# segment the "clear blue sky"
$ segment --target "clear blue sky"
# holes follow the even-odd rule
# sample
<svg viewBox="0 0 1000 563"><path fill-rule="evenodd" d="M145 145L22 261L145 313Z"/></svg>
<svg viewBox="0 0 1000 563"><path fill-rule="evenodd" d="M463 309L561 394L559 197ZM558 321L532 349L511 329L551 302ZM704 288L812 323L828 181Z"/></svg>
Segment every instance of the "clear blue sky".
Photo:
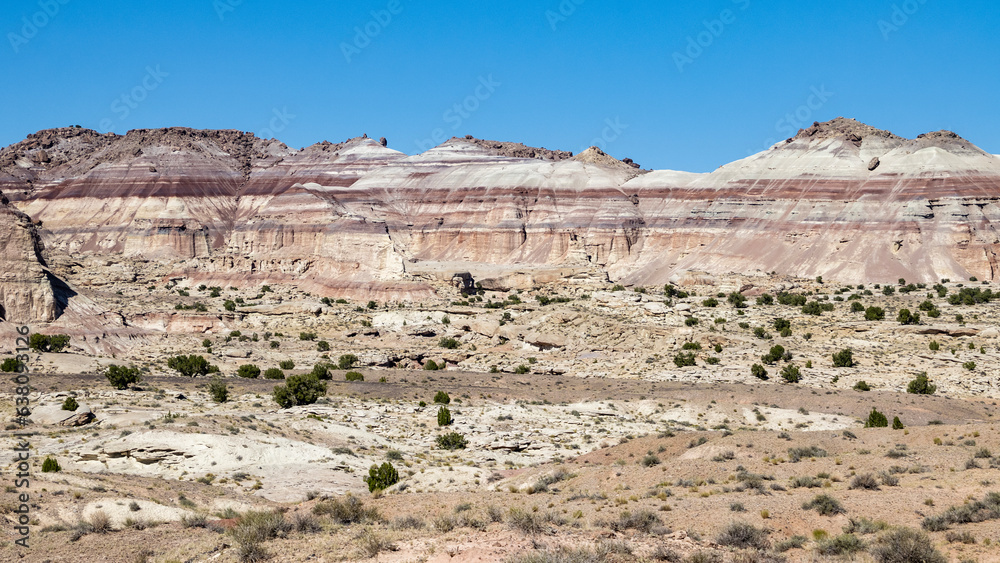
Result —
<svg viewBox="0 0 1000 563"><path fill-rule="evenodd" d="M908 137L931 130L952 129L991 153L1000 153L997 94L1000 90L1000 10L992 0L842 0L835 2L736 0L622 2L583 0L276 2L253 0L124 1L120 0L4 0L0 65L5 79L0 92L0 145L10 144L39 129L77 124L104 132L170 126L241 129L276 137L295 147L361 135L388 137L390 147L413 154L445 137L468 134L578 152L598 140L611 155L633 158L644 167L708 171L793 134L796 126L844 115Z"/></svg>

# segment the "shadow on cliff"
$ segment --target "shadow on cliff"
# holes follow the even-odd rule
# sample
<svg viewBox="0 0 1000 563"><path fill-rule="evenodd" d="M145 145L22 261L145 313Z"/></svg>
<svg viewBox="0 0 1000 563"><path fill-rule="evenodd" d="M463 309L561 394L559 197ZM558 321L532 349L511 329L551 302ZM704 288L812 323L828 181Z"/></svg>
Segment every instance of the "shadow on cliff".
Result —
<svg viewBox="0 0 1000 563"><path fill-rule="evenodd" d="M55 302L55 314L54 319L58 319L68 307L70 298L75 297L78 293L74 290L62 280L46 269L46 276L53 290Z"/></svg>

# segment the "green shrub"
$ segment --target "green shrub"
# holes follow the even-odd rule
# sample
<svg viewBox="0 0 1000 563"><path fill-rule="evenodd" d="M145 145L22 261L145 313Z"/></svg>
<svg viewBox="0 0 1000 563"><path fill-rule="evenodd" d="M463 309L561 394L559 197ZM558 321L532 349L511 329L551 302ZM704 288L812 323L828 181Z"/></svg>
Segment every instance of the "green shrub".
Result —
<svg viewBox="0 0 1000 563"><path fill-rule="evenodd" d="M676 366L679 367L692 366L696 365L695 356L693 352L680 352L676 354L673 360Z"/></svg>
<svg viewBox="0 0 1000 563"><path fill-rule="evenodd" d="M42 465L42 472L57 472L61 471L61 467L55 458L50 457L46 457Z"/></svg>
<svg viewBox="0 0 1000 563"><path fill-rule="evenodd" d="M295 366L294 361L290 360L284 360L279 362L279 367L283 370L290 370L294 369Z"/></svg>
<svg viewBox="0 0 1000 563"><path fill-rule="evenodd" d="M442 449L449 450L463 449L467 446L467 442L463 435L455 432L444 434L436 437L437 446Z"/></svg>
<svg viewBox="0 0 1000 563"><path fill-rule="evenodd" d="M285 374L281 369L277 368L268 368L264 373L264 377L267 379L278 380L285 379Z"/></svg>
<svg viewBox="0 0 1000 563"><path fill-rule="evenodd" d="M963 368L967 370L971 371L975 370L977 364L973 361L967 361L962 364Z"/></svg>
<svg viewBox="0 0 1000 563"><path fill-rule="evenodd" d="M826 451L814 445L813 446L789 448L788 453L790 462L796 463L805 458L825 457L828 455Z"/></svg>
<svg viewBox="0 0 1000 563"><path fill-rule="evenodd" d="M227 402L229 393L226 382L217 376L214 377L209 385L209 392L214 402L219 403Z"/></svg>
<svg viewBox="0 0 1000 563"><path fill-rule="evenodd" d="M138 383L141 379L141 373L139 368L132 366L126 367L112 364L107 367L105 371L105 375L112 386L117 389L122 390L126 389L131 385Z"/></svg>
<svg viewBox="0 0 1000 563"><path fill-rule="evenodd" d="M292 525L286 521L282 513L275 511L248 511L240 516L228 533L238 545L237 550L237 558L243 562L255 562L264 561L272 556L260 544L286 533L292 529Z"/></svg>
<svg viewBox="0 0 1000 563"><path fill-rule="evenodd" d="M919 314L912 313L907 309L905 308L900 310L897 316L897 320L900 324L904 325L919 324L920 318Z"/></svg>
<svg viewBox="0 0 1000 563"><path fill-rule="evenodd" d="M79 407L77 400L73 397L70 396L65 399L62 405L61 409L68 411L76 411Z"/></svg>
<svg viewBox="0 0 1000 563"><path fill-rule="evenodd" d="M821 515L834 515L847 512L836 499L826 494L821 494L806 502L801 506L805 510L815 509Z"/></svg>
<svg viewBox="0 0 1000 563"><path fill-rule="evenodd" d="M878 411L873 407L869 414L864 426L867 428L884 427L888 427L888 419L884 414Z"/></svg>
<svg viewBox="0 0 1000 563"><path fill-rule="evenodd" d="M397 470L388 462L384 462L380 466L372 465L369 470L369 475L363 479L368 485L370 493L376 490L383 490L398 482L399 478Z"/></svg>
<svg viewBox="0 0 1000 563"><path fill-rule="evenodd" d="M908 383L907 389L907 393L914 394L924 394L929 395L934 394L937 388L936 386L930 383L926 372L919 372L915 378Z"/></svg>
<svg viewBox="0 0 1000 563"><path fill-rule="evenodd" d="M865 311L865 307L858 301L853 301L851 304L850 311L854 313Z"/></svg>
<svg viewBox="0 0 1000 563"><path fill-rule="evenodd" d="M331 348L329 342L324 340L320 340L322 341L317 342L317 351L322 352L328 352Z"/></svg>
<svg viewBox="0 0 1000 563"><path fill-rule="evenodd" d="M362 502L352 495L348 494L343 500L335 498L318 502L312 509L313 514L320 516L330 516L335 523L345 525L379 521L381 518L377 510L373 508L365 508Z"/></svg>
<svg viewBox="0 0 1000 563"><path fill-rule="evenodd" d="M524 364L520 364L515 368L514 373L517 374L526 374L530 372L530 368Z"/></svg>
<svg viewBox="0 0 1000 563"><path fill-rule="evenodd" d="M795 383L799 382L801 378L799 368L792 364L788 364L784 366L781 372L781 376L786 382L791 383Z"/></svg>
<svg viewBox="0 0 1000 563"><path fill-rule="evenodd" d="M697 342L685 342L682 346L682 350L701 350L702 346Z"/></svg>
<svg viewBox="0 0 1000 563"><path fill-rule="evenodd" d="M443 348L450 349L457 349L459 346L459 341L453 338L443 337L439 340L439 346Z"/></svg>
<svg viewBox="0 0 1000 563"><path fill-rule="evenodd" d="M309 331L307 332L300 332L299 339L303 341L314 341L317 337L317 333Z"/></svg>
<svg viewBox="0 0 1000 563"><path fill-rule="evenodd" d="M232 312L236 310L236 304L234 301L230 300L225 300L224 305L224 309L227 311Z"/></svg>
<svg viewBox="0 0 1000 563"><path fill-rule="evenodd" d="M358 357L352 354L344 354L339 357L338 361L338 365L339 369L343 370L347 370L351 368L359 362Z"/></svg>
<svg viewBox="0 0 1000 563"><path fill-rule="evenodd" d="M892 428L897 430L905 428L898 416L894 416L894 418L892 424Z"/></svg>
<svg viewBox="0 0 1000 563"><path fill-rule="evenodd" d="M727 296L727 300L733 307L738 309L742 309L747 307L746 302L746 297L738 292L732 292Z"/></svg>
<svg viewBox="0 0 1000 563"><path fill-rule="evenodd" d="M443 391L438 391L434 396L433 401L434 403L443 404L445 405L450 404L451 400L449 394Z"/></svg>
<svg viewBox="0 0 1000 563"><path fill-rule="evenodd" d="M778 361L781 360L785 353L784 347L780 345L775 345L770 348L769 353L761 357L762 361L766 364L773 364Z"/></svg>
<svg viewBox="0 0 1000 563"><path fill-rule="evenodd" d="M885 312L882 308L874 306L869 306L865 311L865 319L869 321L879 321L884 320L885 316Z"/></svg>
<svg viewBox="0 0 1000 563"><path fill-rule="evenodd" d="M441 406L438 411L437 416L437 422L439 427L443 426L447 426L452 424L453 420L449 409L445 406Z"/></svg>
<svg viewBox="0 0 1000 563"><path fill-rule="evenodd" d="M751 374L755 377L761 380L765 380L769 379L767 370L762 365L758 364L753 364L751 370Z"/></svg>
<svg viewBox="0 0 1000 563"><path fill-rule="evenodd" d="M0 371L8 373L13 373L22 371L24 368L23 362L15 358L5 358L0 366Z"/></svg>
<svg viewBox="0 0 1000 563"><path fill-rule="evenodd" d="M50 352L57 353L61 352L69 345L70 337L64 334L59 334L55 335L52 335L49 339L48 347Z"/></svg>
<svg viewBox="0 0 1000 563"><path fill-rule="evenodd" d="M423 368L424 370L433 371L440 369L441 369L438 365L434 360L429 360L424 364Z"/></svg>
<svg viewBox="0 0 1000 563"><path fill-rule="evenodd" d="M691 327L695 326L699 323L699 319L695 317L692 316L685 319L685 325Z"/></svg>
<svg viewBox="0 0 1000 563"><path fill-rule="evenodd" d="M183 376L190 377L203 376L219 369L213 368L203 356L197 355L180 355L169 358L167 362L168 367L177 371Z"/></svg>
<svg viewBox="0 0 1000 563"><path fill-rule="evenodd" d="M345 374L346 381L364 381L364 376L360 372L354 371L350 371Z"/></svg>
<svg viewBox="0 0 1000 563"><path fill-rule="evenodd" d="M834 367L853 367L855 364L852 351L849 347L833 354L833 363Z"/></svg>
<svg viewBox="0 0 1000 563"><path fill-rule="evenodd" d="M310 373L318 379L323 380L328 380L332 379L332 374L330 373L333 368L331 364L323 362L319 362L314 365Z"/></svg>
<svg viewBox="0 0 1000 563"><path fill-rule="evenodd" d="M277 385L274 390L274 400L283 408L288 408L292 406L313 404L327 392L327 385L311 374L289 376L285 385Z"/></svg>
<svg viewBox="0 0 1000 563"><path fill-rule="evenodd" d="M817 552L822 555L829 556L849 556L865 549L865 542L853 534L845 533L832 538L826 538L820 539L817 543Z"/></svg>
<svg viewBox="0 0 1000 563"><path fill-rule="evenodd" d="M260 368L256 365L252 364L245 364L238 367L237 374L239 377L255 379L259 377L261 372Z"/></svg>

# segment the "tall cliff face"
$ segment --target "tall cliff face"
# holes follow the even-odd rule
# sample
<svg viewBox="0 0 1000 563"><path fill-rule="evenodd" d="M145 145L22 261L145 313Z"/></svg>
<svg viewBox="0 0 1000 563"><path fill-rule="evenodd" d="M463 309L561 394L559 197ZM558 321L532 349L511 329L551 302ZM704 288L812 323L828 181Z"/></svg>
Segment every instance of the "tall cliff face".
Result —
<svg viewBox="0 0 1000 563"><path fill-rule="evenodd" d="M14 323L48 322L56 318L58 311L54 290L44 266L43 247L35 227L28 216L10 206L4 196L0 193L0 319Z"/></svg>
<svg viewBox="0 0 1000 563"><path fill-rule="evenodd" d="M938 132L908 140L851 120L839 119L811 127L766 151L705 174L664 171L644 172L593 149L579 155L474 139L454 139L420 155L406 156L365 137L334 144L324 142L299 150L236 131L138 130L119 137L78 129L46 130L0 152L0 186L19 208L43 225L40 234L51 253L157 265L160 275L238 286L291 281L317 294L419 299L431 291L425 280L467 270L488 285L505 286L563 280L623 280L630 283L661 284L687 269L721 273L758 270L852 281L936 280L942 277L996 279L1000 185L1000 160L950 132Z"/></svg>

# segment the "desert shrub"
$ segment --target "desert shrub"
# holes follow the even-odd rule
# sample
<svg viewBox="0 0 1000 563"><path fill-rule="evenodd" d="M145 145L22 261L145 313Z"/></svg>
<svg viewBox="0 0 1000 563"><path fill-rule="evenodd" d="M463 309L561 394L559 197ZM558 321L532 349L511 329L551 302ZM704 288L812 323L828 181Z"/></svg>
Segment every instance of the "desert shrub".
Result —
<svg viewBox="0 0 1000 563"><path fill-rule="evenodd" d="M281 369L277 368L268 368L264 373L264 378L269 379L276 380L285 379L285 374Z"/></svg>
<svg viewBox="0 0 1000 563"><path fill-rule="evenodd" d="M618 518L607 523L608 527L616 532L624 532L625 530L632 529L645 533L649 533L653 527L660 523L660 518L653 512L649 510L637 510L633 512L629 511L625 511L620 514Z"/></svg>
<svg viewBox="0 0 1000 563"><path fill-rule="evenodd" d="M312 509L313 514L320 516L328 516L336 523L344 525L379 521L381 517L376 508L365 508L362 500L349 494L342 499L332 499L320 501Z"/></svg>
<svg viewBox="0 0 1000 563"><path fill-rule="evenodd" d="M279 367L283 370L290 370L294 369L295 366L294 361L290 360L283 360L279 362Z"/></svg>
<svg viewBox="0 0 1000 563"><path fill-rule="evenodd" d="M331 348L329 342L324 340L320 340L322 341L317 342L317 351L322 352L328 352Z"/></svg>
<svg viewBox="0 0 1000 563"><path fill-rule="evenodd" d="M798 462L804 458L826 457L828 455L826 451L814 445L813 446L788 448L789 461L794 462Z"/></svg>
<svg viewBox="0 0 1000 563"><path fill-rule="evenodd" d="M214 377L209 385L209 393L215 403L223 403L227 401L229 396L228 387L225 381L218 377Z"/></svg>
<svg viewBox="0 0 1000 563"><path fill-rule="evenodd" d="M120 366L112 364L107 367L105 371L105 375L112 386L116 389L122 390L126 389L131 385L138 383L141 379L141 373L138 367L130 366Z"/></svg>
<svg viewBox="0 0 1000 563"><path fill-rule="evenodd" d="M70 340L70 336L63 334L58 334L52 335L48 338L48 351L54 353L61 353L69 344Z"/></svg>
<svg viewBox="0 0 1000 563"><path fill-rule="evenodd" d="M317 334L314 332L308 331L310 332L300 332L299 339L303 341L313 341L317 338Z"/></svg>
<svg viewBox="0 0 1000 563"><path fill-rule="evenodd" d="M673 359L674 362L677 367L693 366L696 365L695 356L693 352L687 351L689 352L680 352L675 355Z"/></svg>
<svg viewBox="0 0 1000 563"><path fill-rule="evenodd" d="M919 314L911 313L909 309L904 308L900 310L897 316L897 320L900 324L904 325L919 324L920 318Z"/></svg>
<svg viewBox="0 0 1000 563"><path fill-rule="evenodd" d="M274 389L273 396L275 401L283 408L290 408L291 406L313 404L318 398L326 393L326 384L310 374L289 376L285 385L277 385Z"/></svg>
<svg viewBox="0 0 1000 563"><path fill-rule="evenodd" d="M746 297L738 292L731 292L727 297L727 301L736 308L739 309L746 308Z"/></svg>
<svg viewBox="0 0 1000 563"><path fill-rule="evenodd" d="M332 374L330 373L333 368L331 364L323 362L315 363L310 373L312 375L321 380L328 380L332 379Z"/></svg>
<svg viewBox="0 0 1000 563"><path fill-rule="evenodd" d="M801 311L805 314L813 315L818 316L822 314L823 310L822 304L817 301L811 301L802 306Z"/></svg>
<svg viewBox="0 0 1000 563"><path fill-rule="evenodd" d="M886 530L889 526L885 521L879 520L873 521L864 517L854 518L852 517L843 529L844 533L857 534L871 534Z"/></svg>
<svg viewBox="0 0 1000 563"><path fill-rule="evenodd" d="M877 563L946 563L947 559L936 550L927 536L919 531L908 528L897 528L889 531L878 539L868 552Z"/></svg>
<svg viewBox="0 0 1000 563"><path fill-rule="evenodd" d="M865 319L869 321L879 321L884 320L885 316L885 311L881 307L873 306L869 306L865 311Z"/></svg>
<svg viewBox="0 0 1000 563"><path fill-rule="evenodd" d="M359 361L356 355L350 354L344 354L339 357L338 361L338 365L339 369L343 370L347 370L351 368Z"/></svg>
<svg viewBox="0 0 1000 563"><path fill-rule="evenodd" d="M878 481L873 474L869 473L861 474L854 476L850 483L849 489L880 490Z"/></svg>
<svg viewBox="0 0 1000 563"><path fill-rule="evenodd" d="M72 411L76 411L79 407L77 400L73 397L67 397L64 401L61 407L62 410Z"/></svg>
<svg viewBox="0 0 1000 563"><path fill-rule="evenodd" d="M703 348L699 342L685 342L682 346L682 350L700 350Z"/></svg>
<svg viewBox="0 0 1000 563"><path fill-rule="evenodd" d="M356 381L364 381L364 376L360 372L354 371L349 371L345 373L345 380L353 382Z"/></svg>
<svg viewBox="0 0 1000 563"><path fill-rule="evenodd" d="M996 492L987 493L981 500L968 501L964 504L951 507L941 515L926 517L921 525L924 529L930 531L942 531L947 529L949 525L981 522L1000 519L1000 493Z"/></svg>
<svg viewBox="0 0 1000 563"><path fill-rule="evenodd" d="M765 293L757 297L756 302L759 305L773 305L775 299L769 294Z"/></svg>
<svg viewBox="0 0 1000 563"><path fill-rule="evenodd" d="M702 301L702 305L706 307L716 307L719 303L717 299L713 298L709 298L707 299Z"/></svg>
<svg viewBox="0 0 1000 563"><path fill-rule="evenodd" d="M640 464L646 467L652 467L661 463L661 460L655 454L649 453L640 460Z"/></svg>
<svg viewBox="0 0 1000 563"><path fill-rule="evenodd" d="M859 301L853 301L851 304L850 311L854 313L861 312L865 310L864 304L863 306Z"/></svg>
<svg viewBox="0 0 1000 563"><path fill-rule="evenodd" d="M864 380L860 380L851 388L857 391L870 391L870 387Z"/></svg>
<svg viewBox="0 0 1000 563"><path fill-rule="evenodd" d="M784 347L780 345L775 345L770 348L769 352L761 357L762 361L767 364L772 364L782 359L785 353Z"/></svg>
<svg viewBox="0 0 1000 563"><path fill-rule="evenodd" d="M888 427L888 419L884 414L878 411L873 407L869 414L864 426L867 428L884 427Z"/></svg>
<svg viewBox="0 0 1000 563"><path fill-rule="evenodd" d="M424 370L433 371L440 369L441 369L438 365L434 360L429 360L424 364L423 368Z"/></svg>
<svg viewBox="0 0 1000 563"><path fill-rule="evenodd" d="M252 364L245 364L238 367L237 372L237 376L245 378L252 378L254 379L260 376L261 372L260 368L256 365Z"/></svg>
<svg viewBox="0 0 1000 563"><path fill-rule="evenodd" d="M766 332L764 328L760 326L756 326L758 327L754 327L753 332L754 336L760 339L768 340L772 338L770 334Z"/></svg>
<svg viewBox="0 0 1000 563"><path fill-rule="evenodd" d="M443 337L439 340L438 345L443 348L450 349L457 349L459 346L459 341L453 338Z"/></svg>
<svg viewBox="0 0 1000 563"><path fill-rule="evenodd" d="M822 555L831 556L847 556L864 550L866 546L864 541L853 534L845 533L832 538L823 538L817 542L817 552Z"/></svg>
<svg viewBox="0 0 1000 563"><path fill-rule="evenodd" d="M799 368L792 364L788 364L783 367L781 372L781 376L786 382L791 383L795 383L799 382L801 378Z"/></svg>
<svg viewBox="0 0 1000 563"><path fill-rule="evenodd" d="M963 368L967 370L971 371L975 370L977 364L973 361L967 361L962 364Z"/></svg>
<svg viewBox="0 0 1000 563"><path fill-rule="evenodd" d="M369 470L369 475L363 479L368 485L370 493L376 490L383 490L398 482L399 478L397 470L388 462L383 462L380 466L372 465Z"/></svg>
<svg viewBox="0 0 1000 563"><path fill-rule="evenodd" d="M791 549L801 549L806 543L808 541L806 537L801 535L794 535L775 544L773 549L777 552L782 553Z"/></svg>
<svg viewBox="0 0 1000 563"><path fill-rule="evenodd" d="M700 323L699 322L699 318L695 317L692 316L685 319L685 325L691 327L695 326Z"/></svg>
<svg viewBox="0 0 1000 563"><path fill-rule="evenodd" d="M98 510L91 514L89 521L92 532L97 533L106 533L111 531L112 529L110 518L104 510Z"/></svg>
<svg viewBox="0 0 1000 563"><path fill-rule="evenodd" d="M203 356L197 355L179 355L168 358L167 364L169 368L177 371L180 375L188 377L203 376L218 370L218 368L212 369L216 366L211 366Z"/></svg>
<svg viewBox="0 0 1000 563"><path fill-rule="evenodd" d="M802 504L803 509L808 510L815 509L821 515L834 515L846 512L837 499L825 494L821 494Z"/></svg>
<svg viewBox="0 0 1000 563"><path fill-rule="evenodd" d="M284 535L291 530L291 524L286 521L282 513L275 511L248 511L239 517L234 525L228 532L238 545L237 555L240 560L246 562L262 561L270 557L261 544L267 541Z"/></svg>
<svg viewBox="0 0 1000 563"><path fill-rule="evenodd" d="M758 364L753 364L751 368L751 374L755 377L762 380L768 380L768 373L762 365Z"/></svg>
<svg viewBox="0 0 1000 563"><path fill-rule="evenodd" d="M926 395L934 394L937 388L936 386L930 383L926 372L919 372L915 378L908 383L907 389L907 393L916 394L928 394Z"/></svg>
<svg viewBox="0 0 1000 563"><path fill-rule="evenodd" d="M732 522L725 527L721 533L717 536L716 541L719 545L741 549L753 549L764 550L770 548L770 542L768 539L769 531L763 528L759 528L745 522Z"/></svg>
<svg viewBox="0 0 1000 563"><path fill-rule="evenodd" d="M451 400L449 394L443 391L439 391L434 395L433 402L436 403L445 405L450 404Z"/></svg>
<svg viewBox="0 0 1000 563"><path fill-rule="evenodd" d="M514 373L517 374L525 374L530 372L530 368L527 365L521 364L514 369Z"/></svg>
<svg viewBox="0 0 1000 563"><path fill-rule="evenodd" d="M57 472L61 471L61 467L55 458L51 457L46 457L42 465L42 472Z"/></svg>
<svg viewBox="0 0 1000 563"><path fill-rule="evenodd" d="M849 347L833 354L833 363L834 367L853 367L855 364L852 351Z"/></svg>
<svg viewBox="0 0 1000 563"><path fill-rule="evenodd" d="M894 416L892 423L892 428L896 430L903 429L904 427L903 423L901 421L898 416Z"/></svg>
<svg viewBox="0 0 1000 563"><path fill-rule="evenodd" d="M782 318L775 318L772 323L775 330L780 332L791 328L791 324L789 320Z"/></svg>
<svg viewBox="0 0 1000 563"><path fill-rule="evenodd" d="M436 443L439 448L449 450L463 449L467 446L467 442L463 435L455 432L451 432L436 437Z"/></svg>
<svg viewBox="0 0 1000 563"><path fill-rule="evenodd" d="M508 513L507 522L510 527L525 534L534 535L542 532L544 523L541 516L535 513L517 508L511 508Z"/></svg>
<svg viewBox="0 0 1000 563"><path fill-rule="evenodd" d="M439 427L443 426L447 426L452 424L453 420L449 409L445 406L441 406L438 411L437 416L437 422Z"/></svg>
<svg viewBox="0 0 1000 563"><path fill-rule="evenodd" d="M1 364L0 362L0 371L8 373L21 372L25 367L23 362L15 358L5 358Z"/></svg>

